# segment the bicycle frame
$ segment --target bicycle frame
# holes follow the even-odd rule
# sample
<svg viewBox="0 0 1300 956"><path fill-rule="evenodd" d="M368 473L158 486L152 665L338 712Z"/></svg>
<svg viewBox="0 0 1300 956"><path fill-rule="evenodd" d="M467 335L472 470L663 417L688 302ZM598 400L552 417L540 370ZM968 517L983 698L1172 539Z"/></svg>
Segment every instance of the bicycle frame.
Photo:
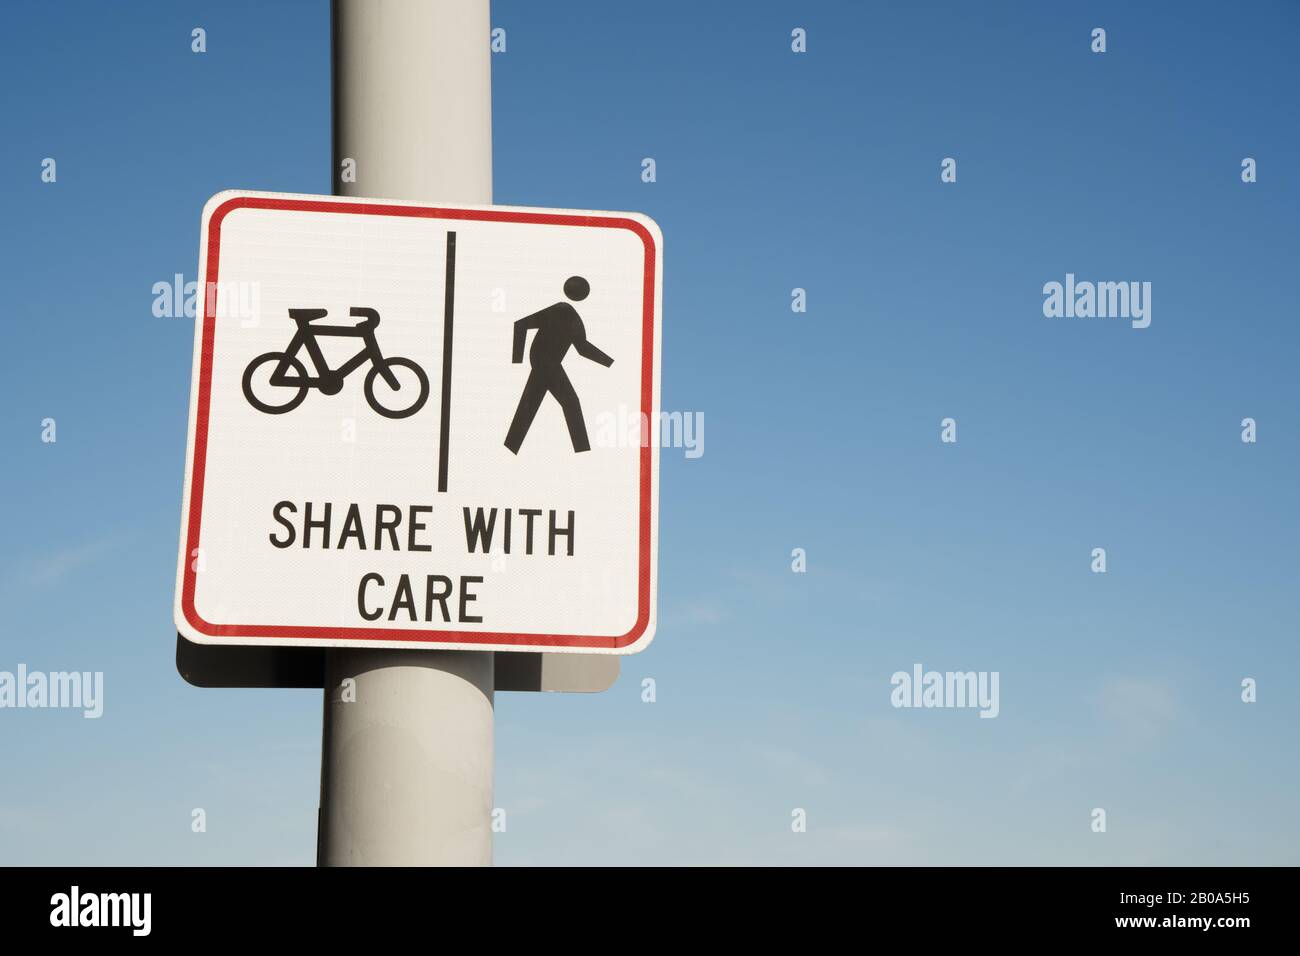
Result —
<svg viewBox="0 0 1300 956"><path fill-rule="evenodd" d="M374 325L369 323L358 326L325 326L312 324L311 320L297 319L298 329L284 353L284 357L270 377L270 384L274 386L314 386L322 389L336 385L369 359L390 387L397 390L400 386L395 375L385 363L374 335ZM359 352L336 369L331 369L317 341L318 336L363 338L364 344ZM290 373L290 363L304 347L307 351L317 375L304 378Z"/></svg>

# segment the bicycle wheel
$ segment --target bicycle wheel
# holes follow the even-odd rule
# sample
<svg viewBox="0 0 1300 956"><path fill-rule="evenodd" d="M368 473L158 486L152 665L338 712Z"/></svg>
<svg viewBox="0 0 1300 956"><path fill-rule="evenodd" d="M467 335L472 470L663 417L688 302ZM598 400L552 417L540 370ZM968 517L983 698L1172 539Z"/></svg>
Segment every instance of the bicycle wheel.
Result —
<svg viewBox="0 0 1300 956"><path fill-rule="evenodd" d="M298 386L295 393L292 386L274 386L269 383L269 376L279 364L286 359L286 352L268 352L253 359L245 370L242 380L243 393L250 404L259 411L269 414L282 414L293 410L304 401L310 386L303 384ZM258 373L266 363L275 363L270 369L264 370L267 374L265 378L259 378L258 386L264 390L270 389L275 391L276 396L289 395L288 399L280 404L264 401L254 393L254 379L258 377ZM307 375L305 367L295 358L289 357L288 362L300 380L305 380Z"/></svg>
<svg viewBox="0 0 1300 956"><path fill-rule="evenodd" d="M374 365L367 375L364 385L366 399L374 411L388 418L398 419L411 416L422 408L429 396L429 383L426 374L418 364L406 358L396 357L384 359L382 366ZM386 367L398 378L399 388L394 390L380 378L381 367ZM414 396L405 405L401 404L402 397ZM414 382L410 373L397 371L404 368L414 373ZM375 394L377 381L381 387L380 395Z"/></svg>

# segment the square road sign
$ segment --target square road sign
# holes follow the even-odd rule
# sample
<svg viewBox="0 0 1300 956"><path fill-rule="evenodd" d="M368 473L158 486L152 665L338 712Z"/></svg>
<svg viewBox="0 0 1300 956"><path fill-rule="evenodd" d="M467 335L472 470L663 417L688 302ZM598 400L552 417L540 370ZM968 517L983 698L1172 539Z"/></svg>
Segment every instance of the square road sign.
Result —
<svg viewBox="0 0 1300 956"><path fill-rule="evenodd" d="M175 613L180 634L197 644L402 647L624 654L644 649L654 634L656 608L661 236L655 223L641 214L474 206L223 191L203 211L200 279Z"/></svg>

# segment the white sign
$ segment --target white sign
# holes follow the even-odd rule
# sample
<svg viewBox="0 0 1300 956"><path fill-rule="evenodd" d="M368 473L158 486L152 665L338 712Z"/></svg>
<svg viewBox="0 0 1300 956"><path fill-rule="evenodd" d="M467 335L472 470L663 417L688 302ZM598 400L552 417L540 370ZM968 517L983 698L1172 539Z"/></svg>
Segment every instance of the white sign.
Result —
<svg viewBox="0 0 1300 956"><path fill-rule="evenodd" d="M653 221L639 214L499 207L459 207L328 197L223 191L208 202L203 213L200 284L175 614L178 631L197 643L404 647L626 654L642 650L653 637L656 609L661 234Z"/></svg>

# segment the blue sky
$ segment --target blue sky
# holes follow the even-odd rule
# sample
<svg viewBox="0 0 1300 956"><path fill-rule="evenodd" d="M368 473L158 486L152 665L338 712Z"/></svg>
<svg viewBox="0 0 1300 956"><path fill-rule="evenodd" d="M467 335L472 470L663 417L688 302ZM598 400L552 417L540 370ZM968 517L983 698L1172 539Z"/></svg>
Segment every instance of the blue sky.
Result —
<svg viewBox="0 0 1300 956"><path fill-rule="evenodd" d="M507 52L493 56L495 194L497 203L645 211L664 231L663 404L705 416L705 455L663 450L660 621L656 642L602 696L500 695L497 704L498 863L1300 864L1296 730L1300 412L1296 391L1297 126L1293 121L1300 12L1293 4L963 3L540 4L498 0L492 22L507 30ZM320 692L192 689L175 674L171 609L193 332L189 319L154 317L152 284L196 273L200 208L223 188L330 191L328 4L248 2L11 3L0 35L3 329L0 376L4 548L0 550L0 669L103 670L105 716L85 721L76 711L0 711L0 863L311 864L319 779ZM1000 714L892 708L890 675L913 665L1000 672ZM1044 318L1042 285L1065 278L1152 282L1152 323ZM940 419L957 419L958 443L940 443ZM192 27L207 29L208 53L190 53ZM940 183L942 158L957 158L958 182ZM808 30L808 53L790 52L792 28ZM1258 160L1258 183L1241 182L1242 157ZM1108 573L1090 573L1094 547L1107 549ZM1089 51L1092 28L1107 29L1107 52ZM1240 701L1244 677L1258 680L1258 703ZM208 833L190 832L193 807L206 809ZM808 312L790 311L792 288L807 289ZM57 159L57 183L40 181L42 158ZM791 549L807 550L807 573L791 573ZM1093 807L1107 809L1107 833L1089 829ZM808 832L791 832L791 809L807 810ZM1240 441L1245 416L1258 421L1258 442ZM656 159L657 182L640 181L642 158ZM40 441L44 418L57 419L57 443ZM640 700L645 677L657 681L657 702Z"/></svg>

